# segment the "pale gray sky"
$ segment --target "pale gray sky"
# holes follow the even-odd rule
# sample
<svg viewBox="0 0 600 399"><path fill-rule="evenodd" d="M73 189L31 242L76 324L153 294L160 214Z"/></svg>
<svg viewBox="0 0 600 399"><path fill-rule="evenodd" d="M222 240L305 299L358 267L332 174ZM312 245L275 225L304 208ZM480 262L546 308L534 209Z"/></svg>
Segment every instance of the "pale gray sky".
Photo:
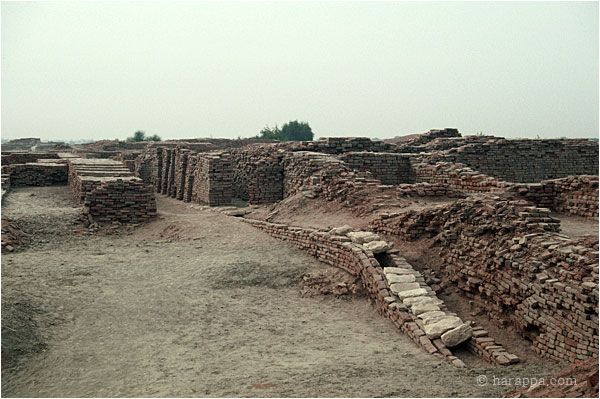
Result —
<svg viewBox="0 0 600 399"><path fill-rule="evenodd" d="M598 136L598 3L337 3L106 3L2 2L2 138L34 136L44 139L125 138L138 129L167 138L208 136L233 138L255 135L264 126L296 119L308 121L318 136L360 135L381 138L426 131L432 128L457 127L465 134L483 133L507 136L588 137Z"/></svg>

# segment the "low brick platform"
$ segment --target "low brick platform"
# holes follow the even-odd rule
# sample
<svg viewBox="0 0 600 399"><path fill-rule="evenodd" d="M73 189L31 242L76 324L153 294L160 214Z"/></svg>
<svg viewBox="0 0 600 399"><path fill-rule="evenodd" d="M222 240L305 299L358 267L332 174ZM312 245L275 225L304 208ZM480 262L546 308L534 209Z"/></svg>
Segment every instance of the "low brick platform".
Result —
<svg viewBox="0 0 600 399"><path fill-rule="evenodd" d="M10 185L14 187L23 186L44 186L62 184L66 184L68 180L68 165L54 162L39 162L35 163L14 164L5 168L6 172L10 175Z"/></svg>
<svg viewBox="0 0 600 399"><path fill-rule="evenodd" d="M156 203L152 186L145 184L143 180L135 176L122 162L106 159L70 159L69 164L69 184L74 198L84 206L83 214L89 222L102 223L118 222L123 223L136 223L148 220L156 216Z"/></svg>

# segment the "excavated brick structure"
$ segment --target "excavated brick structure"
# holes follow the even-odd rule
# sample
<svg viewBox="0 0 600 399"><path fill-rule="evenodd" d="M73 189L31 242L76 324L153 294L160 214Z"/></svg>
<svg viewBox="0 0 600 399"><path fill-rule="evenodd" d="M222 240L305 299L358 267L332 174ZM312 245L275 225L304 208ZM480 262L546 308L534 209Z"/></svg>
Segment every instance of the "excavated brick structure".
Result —
<svg viewBox="0 0 600 399"><path fill-rule="evenodd" d="M443 161L464 164L482 173L511 182L519 182L526 183L565 177L572 175L598 175L598 144L597 140L572 139L542 140L491 138L483 142L477 142L430 155L430 161Z"/></svg>
<svg viewBox="0 0 600 399"><path fill-rule="evenodd" d="M254 145L236 149L230 150L233 164L233 188L235 196L252 204L265 204L277 202L283 199L283 169L282 152L277 149L281 146L269 145Z"/></svg>
<svg viewBox="0 0 600 399"><path fill-rule="evenodd" d="M340 159L346 163L351 170L366 172L370 172L372 176L378 179L384 184L394 185L404 183L413 183L411 160L407 155L392 153L358 152L350 152L340 155Z"/></svg>
<svg viewBox="0 0 600 399"><path fill-rule="evenodd" d="M23 152L14 152L10 153L3 153L1 156L1 165L6 166L15 164L36 163L40 159L60 159L58 153L45 153Z"/></svg>
<svg viewBox="0 0 600 399"><path fill-rule="evenodd" d="M570 176L565 178L552 180L546 180L539 183L515 185L508 190L514 192L541 207L547 207L559 212L566 212L571 214L580 216L598 218L598 176Z"/></svg>
<svg viewBox="0 0 600 399"><path fill-rule="evenodd" d="M3 168L3 172L10 176L10 185L14 187L21 186L44 186L62 184L67 184L68 178L68 166L63 163L38 162L36 163L14 164Z"/></svg>
<svg viewBox="0 0 600 399"><path fill-rule="evenodd" d="M128 223L136 223L148 220L156 216L156 203L152 186L148 185L141 179L133 175L121 162L105 159L69 159L69 185L75 200L83 205L83 214L89 223L109 223L113 222Z"/></svg>
<svg viewBox="0 0 600 399"><path fill-rule="evenodd" d="M598 253L594 248L586 247L557 233L559 226L558 220L551 218L548 209L532 207L527 201L510 201L492 197L464 199L446 206L420 211L383 215L373 223L374 230L392 236L399 236L409 241L423 237L432 237L445 266L440 272L449 280L455 282L465 295L479 302L495 320L506 320L532 341L534 350L542 356L571 362L598 356Z"/></svg>
<svg viewBox="0 0 600 399"><path fill-rule="evenodd" d="M194 181L196 167L198 158L198 154L192 152L188 154L187 161L187 165L185 178L183 190L183 196L181 199L185 202L192 202L193 193Z"/></svg>
<svg viewBox="0 0 600 399"><path fill-rule="evenodd" d="M196 155L196 163L194 175L191 200L195 202L206 204L211 206L230 205L232 200L233 192L233 187L232 183L233 173L231 158L229 154L224 152L215 152L211 153L201 153Z"/></svg>
<svg viewBox="0 0 600 399"><path fill-rule="evenodd" d="M190 150L184 149L179 149L176 151L175 172L175 186L174 193L173 197L179 200L183 200L186 178L188 170L188 161Z"/></svg>
<svg viewBox="0 0 600 399"><path fill-rule="evenodd" d="M348 152L364 151L379 152L394 152L396 148L395 145L378 140L372 140L366 137L325 137L315 141L305 141L294 143L290 149L293 151L305 151L318 152L330 154L340 154Z"/></svg>
<svg viewBox="0 0 600 399"><path fill-rule="evenodd" d="M171 160L173 153L173 148L162 148L162 167L161 178L159 182L161 187L160 194L167 195L169 191L169 179L171 164Z"/></svg>
<svg viewBox="0 0 600 399"><path fill-rule="evenodd" d="M425 283L422 275L394 250L390 250L387 244L371 232L353 232L341 227L328 232L248 219L243 220L275 237L290 242L327 264L344 269L354 276L360 277L379 313L390 319L399 329L430 354L446 360L458 367L465 367L464 363L453 354L449 348L465 342L468 348L493 363L506 365L518 362L520 358L507 352L501 345L497 345L484 329L479 327L473 328L455 315L447 310L442 301L438 299L432 289Z"/></svg>

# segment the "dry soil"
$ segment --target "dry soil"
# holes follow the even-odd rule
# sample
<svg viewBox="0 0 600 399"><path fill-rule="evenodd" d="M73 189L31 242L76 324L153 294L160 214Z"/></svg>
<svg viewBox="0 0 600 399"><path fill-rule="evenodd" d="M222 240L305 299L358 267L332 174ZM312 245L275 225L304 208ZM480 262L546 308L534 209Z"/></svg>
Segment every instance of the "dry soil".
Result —
<svg viewBox="0 0 600 399"><path fill-rule="evenodd" d="M236 218L159 196L159 220L131 229L115 229L120 235L90 234L77 223L79 208L72 203L67 187L19 188L9 193L2 212L34 236L31 246L2 257L2 395L11 396L498 396L516 387L492 385L492 376L539 376L556 368L552 365L526 364L503 368L486 366L460 370L425 353L384 318L378 315L365 299L304 298L299 295L301 275L320 270L325 266L292 246L268 236ZM481 386L476 376L486 374L489 383Z"/></svg>

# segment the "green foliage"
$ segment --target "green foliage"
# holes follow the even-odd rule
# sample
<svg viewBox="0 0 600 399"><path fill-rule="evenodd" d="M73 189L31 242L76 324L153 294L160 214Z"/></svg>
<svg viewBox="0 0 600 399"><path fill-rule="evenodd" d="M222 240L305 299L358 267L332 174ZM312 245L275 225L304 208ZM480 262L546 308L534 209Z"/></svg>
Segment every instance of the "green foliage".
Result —
<svg viewBox="0 0 600 399"><path fill-rule="evenodd" d="M275 128L271 128L267 126L260 131L259 136L260 138L274 140L282 140L282 136L281 131L275 124Z"/></svg>
<svg viewBox="0 0 600 399"><path fill-rule="evenodd" d="M285 141L313 141L314 135L308 123L295 120L284 124L280 130L277 125L273 128L266 126L260 132L258 137L265 139Z"/></svg>
<svg viewBox="0 0 600 399"><path fill-rule="evenodd" d="M133 136L126 139L126 141L131 142L156 141L161 141L161 139L158 135L146 136L144 131L136 131L133 135Z"/></svg>
<svg viewBox="0 0 600 399"><path fill-rule="evenodd" d="M283 140L290 141L312 141L314 136L314 135L308 123L296 121L291 121L283 125L281 129Z"/></svg>

